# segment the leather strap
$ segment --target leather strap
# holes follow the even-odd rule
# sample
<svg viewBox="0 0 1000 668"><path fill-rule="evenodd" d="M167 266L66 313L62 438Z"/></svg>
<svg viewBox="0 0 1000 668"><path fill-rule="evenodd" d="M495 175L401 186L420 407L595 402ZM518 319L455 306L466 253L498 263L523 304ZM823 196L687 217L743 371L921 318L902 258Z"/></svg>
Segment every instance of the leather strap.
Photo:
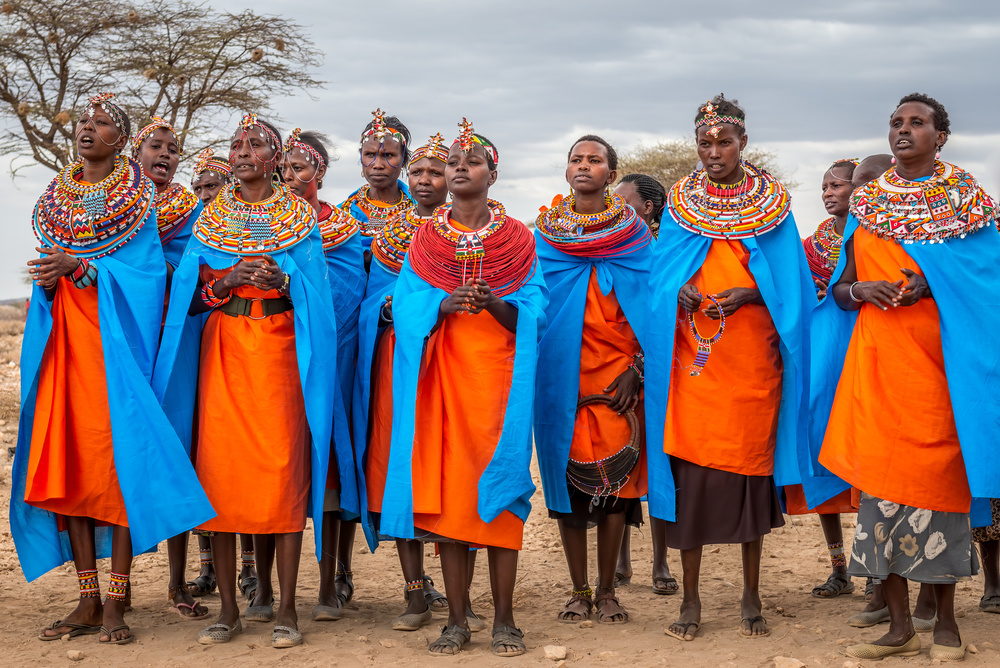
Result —
<svg viewBox="0 0 1000 668"><path fill-rule="evenodd" d="M293 309L292 301L287 297L260 299L248 299L237 296L233 296L229 301L216 309L233 317L243 316L258 319L282 313ZM261 305L257 308L253 308L255 303Z"/></svg>

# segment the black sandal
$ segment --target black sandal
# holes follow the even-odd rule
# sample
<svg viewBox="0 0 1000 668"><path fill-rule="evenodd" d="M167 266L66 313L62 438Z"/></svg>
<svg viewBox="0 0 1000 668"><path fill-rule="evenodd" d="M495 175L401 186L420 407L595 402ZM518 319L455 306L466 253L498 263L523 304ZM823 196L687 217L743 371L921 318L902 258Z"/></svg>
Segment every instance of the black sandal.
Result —
<svg viewBox="0 0 1000 668"><path fill-rule="evenodd" d="M457 625L443 627L439 638L430 643L428 647L429 653L436 656L452 656L458 653L471 639L471 632ZM435 646L441 651L435 651Z"/></svg>
<svg viewBox="0 0 1000 668"><path fill-rule="evenodd" d="M523 640L523 631L515 627L507 626L494 628L492 632L492 645L493 653L498 656L510 657L522 655L526 653L526 646Z"/></svg>
<svg viewBox="0 0 1000 668"><path fill-rule="evenodd" d="M353 571L343 571L338 569L335 574L335 578L334 582L337 595L342 607L352 600L354 592L353 577L352 579ZM345 593L339 585L346 585L347 592Z"/></svg>
<svg viewBox="0 0 1000 668"><path fill-rule="evenodd" d="M188 592L195 597L200 597L208 595L215 592L218 586L214 572L210 575L200 575L187 583Z"/></svg>
<svg viewBox="0 0 1000 668"><path fill-rule="evenodd" d="M425 602L428 608L434 610L443 610L448 608L447 597L437 590L431 577L425 574L423 576L423 586Z"/></svg>
<svg viewBox="0 0 1000 668"><path fill-rule="evenodd" d="M840 595L853 593L855 586L850 577L845 574L835 572L830 575L825 583L813 588L812 593L812 597L823 598L834 598Z"/></svg>
<svg viewBox="0 0 1000 668"><path fill-rule="evenodd" d="M240 579L238 586L241 592L248 601L252 601L255 597L257 589L258 580L256 576L251 575Z"/></svg>

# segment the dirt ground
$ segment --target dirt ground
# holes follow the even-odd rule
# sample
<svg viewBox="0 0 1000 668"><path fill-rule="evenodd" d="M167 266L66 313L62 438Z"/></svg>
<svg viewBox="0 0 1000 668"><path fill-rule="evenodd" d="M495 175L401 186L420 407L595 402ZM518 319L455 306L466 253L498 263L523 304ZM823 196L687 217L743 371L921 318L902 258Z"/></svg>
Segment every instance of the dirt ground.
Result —
<svg viewBox="0 0 1000 668"><path fill-rule="evenodd" d="M684 643L664 635L663 628L676 618L681 597L654 595L650 589L651 549L648 527L633 536L634 578L618 593L633 619L620 626L561 624L555 616L571 589L555 522L547 519L540 489L533 499L534 510L527 523L515 595L515 615L529 649L525 656L505 660L491 655L488 632L479 633L460 655L439 662L478 666L557 666L544 655L547 644L567 648L566 666L772 666L778 656L798 660L790 665L853 667L863 665L845 657L844 646L876 638L888 627L852 629L845 620L863 607L863 581L858 580L856 593L830 601L810 597L810 588L826 579L829 561L817 518L797 516L765 539L761 581L765 612L772 634L764 639L743 639L738 634L741 581L739 546L729 545L706 548L702 578L703 626L695 642ZM403 583L394 547L386 543L373 555L359 542L353 568L357 592L344 618L336 622L312 622L310 616L319 585L315 556L309 551L302 556L299 586L298 612L305 645L286 651L269 647L271 625L245 622L244 633L225 646L201 646L195 638L205 621L184 621L169 609L166 598L167 566L165 552L137 557L133 567L134 611L127 617L137 641L122 647L99 646L95 635L46 643L35 639L41 627L73 610L77 596L76 578L70 563L29 584L23 578L8 528L11 464L6 451L15 444L19 378L17 363L22 326L12 307L0 307L0 504L0 635L4 666L68 665L70 649L83 651L80 666L117 664L174 666L228 662L235 665L416 666L432 662L425 649L446 619L440 613L429 626L412 633L391 631L390 621L403 610ZM977 651L967 656L967 665L1000 665L1000 616L979 612L982 576L958 585L956 607L963 636ZM492 615L484 554L473 583L474 606L488 622ZM914 666L929 665L930 636L925 635L921 656L889 661ZM426 570L440 583L440 563L428 552ZM854 518L845 517L845 543L850 544ZM99 563L102 588L106 590L109 564ZM668 561L675 575L681 575L678 557L672 552ZM216 595L203 599L214 614L219 608ZM197 564L196 544L192 545L189 564ZM595 567L592 541L591 570Z"/></svg>

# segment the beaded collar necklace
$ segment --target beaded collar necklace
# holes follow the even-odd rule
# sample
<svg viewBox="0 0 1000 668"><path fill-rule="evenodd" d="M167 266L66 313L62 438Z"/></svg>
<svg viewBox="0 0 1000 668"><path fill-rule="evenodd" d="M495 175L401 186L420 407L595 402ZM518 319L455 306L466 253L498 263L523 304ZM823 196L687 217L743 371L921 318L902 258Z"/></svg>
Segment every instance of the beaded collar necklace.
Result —
<svg viewBox="0 0 1000 668"><path fill-rule="evenodd" d="M596 214L579 214L573 211L573 197L556 197L551 208L542 211L536 221L536 227L544 239L555 248L566 254L583 257L620 257L647 246L652 238L648 228L635 212L620 195L614 193L606 197L607 210ZM566 215L567 211L572 212L571 216Z"/></svg>
<svg viewBox="0 0 1000 668"><path fill-rule="evenodd" d="M704 169L697 170L674 185L667 194L666 207L679 225L691 232L714 239L742 239L758 236L774 229L787 218L790 208L790 197L786 189L764 170L744 161L742 165L745 177L737 184L725 185L712 182Z"/></svg>
<svg viewBox="0 0 1000 668"><path fill-rule="evenodd" d="M348 198L341 207L348 213L352 204L357 204L368 220L359 221L362 236L375 237L390 220L410 207L412 203L401 190L399 200L392 204L369 198L370 186L365 185Z"/></svg>
<svg viewBox="0 0 1000 668"><path fill-rule="evenodd" d="M374 257L393 273L397 274L401 271L402 265L414 234L418 228L428 221L434 220L434 215L423 217L416 215L416 206L412 206L405 211L391 220L373 240L372 245L372 250Z"/></svg>
<svg viewBox="0 0 1000 668"><path fill-rule="evenodd" d="M317 223L315 212L306 201L296 196L283 184L272 184L273 194L261 202L249 203L239 198L240 186L237 182L223 188L219 194L207 207L194 226L193 233L200 241L213 248L236 255L270 253L287 250L308 237Z"/></svg>
<svg viewBox="0 0 1000 668"><path fill-rule="evenodd" d="M95 259L111 253L134 236L141 227L153 205L155 194L155 186L144 174L138 162L119 155L111 174L97 184L83 184L78 179L83 169L82 161L75 162L62 169L37 202L33 216L33 231L43 246L59 248L68 254L84 259Z"/></svg>
<svg viewBox="0 0 1000 668"><path fill-rule="evenodd" d="M354 218L340 209L325 202L320 202L320 211L318 215L318 222L323 240L323 250L328 252L343 244L359 231L358 223Z"/></svg>
<svg viewBox="0 0 1000 668"><path fill-rule="evenodd" d="M161 241L163 245L172 240L183 228L199 202L198 198L180 184L169 184L166 190L156 195L154 203L157 211L157 225Z"/></svg>
<svg viewBox="0 0 1000 668"><path fill-rule="evenodd" d="M925 181L910 181L899 176L893 167L879 178L860 188L852 195L851 212L866 230L880 238L904 244L919 243L942 243L956 237L962 238L994 223L998 214L994 200L982 190L971 174L949 163L935 161L935 174Z"/></svg>
<svg viewBox="0 0 1000 668"><path fill-rule="evenodd" d="M814 233L807 239L806 254L810 269L813 274L826 280L830 278L839 260L843 239L842 235L837 233L835 225L836 220L833 216L822 222Z"/></svg>

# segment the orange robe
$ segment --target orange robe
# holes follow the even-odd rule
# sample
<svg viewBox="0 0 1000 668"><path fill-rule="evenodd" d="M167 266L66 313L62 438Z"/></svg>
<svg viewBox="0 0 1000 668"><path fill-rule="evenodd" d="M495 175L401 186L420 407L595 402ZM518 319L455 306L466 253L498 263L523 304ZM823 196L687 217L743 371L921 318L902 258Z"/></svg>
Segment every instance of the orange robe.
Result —
<svg viewBox="0 0 1000 668"><path fill-rule="evenodd" d="M912 306L882 310L866 302L859 311L819 460L834 474L872 496L921 509L969 513L971 497L952 409L943 357L938 309L933 299L923 299ZM900 244L880 239L859 228L853 238L858 281L898 280L902 266L920 273L920 268Z"/></svg>
<svg viewBox="0 0 1000 668"><path fill-rule="evenodd" d="M783 487L786 503L786 512L790 515L857 513L860 500L860 490L853 488L845 490L814 508L809 508L804 494L803 485L792 485Z"/></svg>
<svg viewBox="0 0 1000 668"><path fill-rule="evenodd" d="M688 369L697 355L697 345L689 329L683 309L678 309L674 357L665 422L664 449L666 453L701 466L749 476L772 476L783 371L778 335L766 305L747 304L725 320L725 332L713 347L701 376L691 377ZM733 287L757 288L756 282L749 270L749 253L739 241L713 240L700 270L689 281L704 294L714 294ZM711 320L699 312L695 316L695 322L703 336L711 336L718 328L718 321ZM714 305L706 300L702 305L714 310Z"/></svg>
<svg viewBox="0 0 1000 668"><path fill-rule="evenodd" d="M427 341L417 393L415 429L412 457L414 527L458 541L520 550L522 544L523 524L520 518L506 509L489 524L480 519L477 507L479 481L491 460L501 435L514 364L515 336L486 312L475 315L449 314Z"/></svg>
<svg viewBox="0 0 1000 668"><path fill-rule="evenodd" d="M218 516L199 528L212 531L251 533L292 533L304 530L310 487L310 444L295 347L294 310L258 319L242 316L234 317L218 311L211 312L202 330L198 396L195 470ZM249 299L279 297L278 292L243 286L234 291L235 295ZM204 265L201 270L202 281L222 277L231 270L214 270Z"/></svg>
<svg viewBox="0 0 1000 668"><path fill-rule="evenodd" d="M596 275L596 269L591 269L585 305L579 381L580 385L579 397L602 393L633 361L633 356L641 350L632 328L626 319L613 290L606 296L601 292ZM630 433L627 421L603 404L591 404L578 409L569 457L578 461L597 461L617 452L629 441ZM647 484L644 442L641 431L644 420L641 400L636 409L640 432L637 444L640 450L640 458L625 484L616 496L624 498L639 498L647 493Z"/></svg>
<svg viewBox="0 0 1000 668"><path fill-rule="evenodd" d="M371 394L370 425L370 437L366 455L366 482L369 510L376 513L381 513L389 462L391 438L393 402L392 388L393 356L395 341L395 331L390 325L380 336L377 342L372 374L373 378Z"/></svg>
<svg viewBox="0 0 1000 668"><path fill-rule="evenodd" d="M98 312L98 289L96 285L81 289L75 287L69 277L62 277L59 281L52 304L52 329L43 356L39 377L24 501L32 505L63 516L88 517L112 525L129 526L115 466L108 393Z"/></svg>

